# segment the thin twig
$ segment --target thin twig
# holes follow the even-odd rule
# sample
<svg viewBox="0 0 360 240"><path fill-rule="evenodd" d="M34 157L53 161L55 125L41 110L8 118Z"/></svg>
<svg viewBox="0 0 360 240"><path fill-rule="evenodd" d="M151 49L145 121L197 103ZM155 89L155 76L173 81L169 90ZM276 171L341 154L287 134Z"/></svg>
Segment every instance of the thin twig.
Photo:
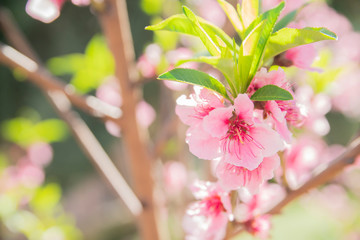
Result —
<svg viewBox="0 0 360 240"><path fill-rule="evenodd" d="M279 214L283 208L294 200L311 190L317 187L322 185L331 180L340 173L348 166L354 163L356 156L360 154L360 137L358 137L349 145L346 152L334 160L329 163L328 165L324 166L322 171L320 171L300 187L297 189L288 192L285 198L272 208L263 214ZM238 224L239 229L230 234L229 239L241 233L244 229Z"/></svg>
<svg viewBox="0 0 360 240"><path fill-rule="evenodd" d="M56 83L56 81L52 81L51 77L47 71L43 68L44 76L33 74L27 75L33 77L40 76L40 79L31 79L43 90L49 101L53 106L59 115L67 124L81 148L115 192L124 202L134 216L138 216L142 211L142 204L128 185L118 170L104 150L101 145L83 120L75 112L71 111L71 104L67 95L64 94L65 90L56 87L51 87L51 82ZM38 68L39 58L13 20L11 13L1 7L0 11L1 17L0 16L1 27L9 41L13 43L18 49L27 53L31 58L36 60L38 63L30 59L14 49L8 46L0 45L0 61L8 62L11 67L17 67L31 72ZM40 81L42 77L45 81ZM76 97L80 99L80 96ZM40 85L45 84L46 86Z"/></svg>
<svg viewBox="0 0 360 240"><path fill-rule="evenodd" d="M53 91L47 93L53 106L61 117L68 125L73 135L84 152L101 174L124 202L134 216L139 216L143 209L141 203L124 179L99 142L83 120L76 113L71 111L71 104L65 95L59 91Z"/></svg>

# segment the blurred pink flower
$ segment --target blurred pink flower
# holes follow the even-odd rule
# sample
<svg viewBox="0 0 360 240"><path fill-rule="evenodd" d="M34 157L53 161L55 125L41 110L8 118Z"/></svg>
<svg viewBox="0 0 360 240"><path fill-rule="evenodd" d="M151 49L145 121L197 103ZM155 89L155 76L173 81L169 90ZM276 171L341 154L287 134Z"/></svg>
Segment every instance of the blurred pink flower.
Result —
<svg viewBox="0 0 360 240"><path fill-rule="evenodd" d="M302 69L311 70L315 70L311 68L311 66L317 54L315 47L311 44L307 44L309 45L304 45L300 46L290 49L285 52L285 58L291 60L292 64L297 67Z"/></svg>
<svg viewBox="0 0 360 240"><path fill-rule="evenodd" d="M244 224L245 226L246 231L248 232L257 238L261 239L262 240L268 239L270 235L271 225L270 218L272 217L269 215L260 215L262 216L255 217L255 218L248 221Z"/></svg>
<svg viewBox="0 0 360 240"><path fill-rule="evenodd" d="M360 118L360 99L359 95L360 83L360 71L358 70L356 71L352 71L348 73L341 76L338 81L336 81L332 89L333 95L332 101L335 109L341 112L347 116L355 118Z"/></svg>
<svg viewBox="0 0 360 240"><path fill-rule="evenodd" d="M96 93L96 97L105 102L116 107L121 107L122 103L122 98L120 94L120 87L115 77L109 77L101 86L97 88Z"/></svg>
<svg viewBox="0 0 360 240"><path fill-rule="evenodd" d="M169 161L171 162L167 162L164 166L164 177L165 189L168 194L172 196L177 195L183 190L186 185L187 181L187 171L185 166L181 162L175 161Z"/></svg>
<svg viewBox="0 0 360 240"><path fill-rule="evenodd" d="M144 128L148 128L154 121L156 117L156 113L154 109L153 109L151 105L144 101L141 101L137 104L136 109L136 115L139 125Z"/></svg>
<svg viewBox="0 0 360 240"><path fill-rule="evenodd" d="M214 24L219 27L223 27L225 25L226 21L226 16L224 12L216 0L201 0L203 1L199 1L198 7L199 11L199 15L206 20Z"/></svg>
<svg viewBox="0 0 360 240"><path fill-rule="evenodd" d="M285 151L284 158L286 162L286 176L288 183L291 188L295 188L299 186L309 179L315 167L322 163L323 158L322 155L326 149L326 143L322 139L314 137L307 136L303 136L299 138Z"/></svg>
<svg viewBox="0 0 360 240"><path fill-rule="evenodd" d="M52 148L48 143L42 142L37 142L28 147L27 151L27 155L30 161L34 164L41 167L44 166L45 166L50 163L53 157L53 152Z"/></svg>
<svg viewBox="0 0 360 240"><path fill-rule="evenodd" d="M316 134L321 136L325 136L330 130L330 126L325 116L329 112L331 108L331 100L329 96L323 93L315 94L313 90L309 85L299 87L296 91L296 98L298 102L301 107L301 110L306 117L303 126L307 129Z"/></svg>
<svg viewBox="0 0 360 240"><path fill-rule="evenodd" d="M190 205L183 220L183 227L186 233L186 239L220 240L225 236L227 222L232 218L231 204L229 194L222 189L217 183L206 182L200 181L196 181L191 189L195 197L198 201Z"/></svg>
<svg viewBox="0 0 360 240"><path fill-rule="evenodd" d="M284 189L280 185L271 183L272 184L266 183L260 187L258 194L253 195L244 189L239 189L239 197L242 202L236 206L234 211L235 219L240 222L247 222L256 217L261 215L272 208L274 206L284 198L286 194Z"/></svg>
<svg viewBox="0 0 360 240"><path fill-rule="evenodd" d="M258 167L251 171L245 168L236 166L225 162L221 160L216 169L216 174L223 188L229 190L234 190L243 187L247 189L251 194L256 194L260 186L266 181L274 177L274 172L280 165L280 160L278 154L270 157L265 157Z"/></svg>
<svg viewBox="0 0 360 240"><path fill-rule="evenodd" d="M45 23L49 23L53 21L57 18L59 17L61 8L65 1L66 0L28 0L26 6L26 11L32 18L36 19Z"/></svg>
<svg viewBox="0 0 360 240"><path fill-rule="evenodd" d="M308 0L267 0L261 0L263 12L271 9L274 8L283 1L285 2L285 6L283 10L280 15L280 18L284 16L292 11L297 9L307 2Z"/></svg>

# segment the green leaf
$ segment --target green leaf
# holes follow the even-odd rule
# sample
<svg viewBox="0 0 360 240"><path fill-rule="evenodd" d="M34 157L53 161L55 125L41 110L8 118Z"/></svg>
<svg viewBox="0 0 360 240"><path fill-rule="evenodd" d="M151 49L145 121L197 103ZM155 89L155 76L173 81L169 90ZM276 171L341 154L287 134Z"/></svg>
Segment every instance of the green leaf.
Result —
<svg viewBox="0 0 360 240"><path fill-rule="evenodd" d="M287 91L275 85L267 85L259 89L251 96L251 100L256 101L261 101L280 100L292 100L293 98L291 94Z"/></svg>
<svg viewBox="0 0 360 240"><path fill-rule="evenodd" d="M241 38L242 36L242 34L245 29L245 27L242 21L234 7L229 3L224 0L218 0L218 2L228 17L233 26Z"/></svg>
<svg viewBox="0 0 360 240"><path fill-rule="evenodd" d="M235 78L234 73L234 63L232 59L226 58L217 57L205 56L201 56L201 57L189 59L181 60L176 63L176 67L184 63L189 62L200 62L208 64L219 70L224 76L227 81L234 96L235 98L236 96L235 87L232 81Z"/></svg>
<svg viewBox="0 0 360 240"><path fill-rule="evenodd" d="M194 29L190 20L183 14L178 14L168 18L157 24L150 26L148 26L144 29L153 31L162 30L171 31L194 36L199 37L198 32ZM232 41L230 37L221 29L217 27L211 23L197 16L197 18L202 28L204 29L214 42L220 46L219 39L229 47L232 48Z"/></svg>
<svg viewBox="0 0 360 240"><path fill-rule="evenodd" d="M229 98L227 94L225 86L223 84L213 77L206 73L192 69L178 68L172 70L162 74L157 78L160 80L167 80L187 83L189 84L202 86L206 88L214 91L218 93L228 99L230 99Z"/></svg>
<svg viewBox="0 0 360 240"><path fill-rule="evenodd" d="M184 6L183 9L184 13L191 22L193 26L199 37L205 46L208 50L211 55L216 56L220 56L221 54L220 48L215 43L210 37L200 24L199 21L194 13L188 8Z"/></svg>
<svg viewBox="0 0 360 240"><path fill-rule="evenodd" d="M241 10L241 16L244 24L246 28L247 27L258 17L259 11L259 0L244 0L242 1Z"/></svg>
<svg viewBox="0 0 360 240"><path fill-rule="evenodd" d="M281 29L286 27L289 23L293 21L298 13L306 6L310 3L305 3L300 7L290 12L277 22L277 23L274 28L273 32L276 32Z"/></svg>
<svg viewBox="0 0 360 240"><path fill-rule="evenodd" d="M240 80L241 92L245 92L250 84L258 69L262 60L265 50L267 44L276 22L281 12L284 7L284 1L275 8L268 11L259 17L258 19L262 19L264 14L266 16L265 20L259 23L249 34L245 39L241 47L239 55L239 64ZM253 21L257 22L258 20Z"/></svg>
<svg viewBox="0 0 360 240"><path fill-rule="evenodd" d="M294 10L289 13L281 19L278 22L275 26L273 30L273 32L276 32L281 29L286 27L290 22L294 20L297 14L298 10L296 10L298 9Z"/></svg>
<svg viewBox="0 0 360 240"><path fill-rule="evenodd" d="M336 34L332 32L325 28L306 28L300 29L288 28L284 28L274 33L273 33L269 40L268 45L265 52L264 61L266 61L275 56L285 51L298 46L312 43L325 40L337 40Z"/></svg>

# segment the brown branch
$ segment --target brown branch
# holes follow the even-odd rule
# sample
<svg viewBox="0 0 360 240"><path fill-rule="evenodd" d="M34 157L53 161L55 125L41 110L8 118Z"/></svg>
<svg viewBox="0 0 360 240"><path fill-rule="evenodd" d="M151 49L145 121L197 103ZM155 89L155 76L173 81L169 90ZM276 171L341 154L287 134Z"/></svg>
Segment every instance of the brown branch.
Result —
<svg viewBox="0 0 360 240"><path fill-rule="evenodd" d="M72 89L62 84L60 80L50 75L46 69L34 61L13 48L0 42L0 60L2 63L10 68L18 70L22 73L32 82L43 90L46 91L59 91L66 95L73 105L92 115L106 120L110 120L120 124L120 118L122 114L121 110L102 101L92 96L83 97L74 93Z"/></svg>
<svg viewBox="0 0 360 240"><path fill-rule="evenodd" d="M109 184L115 192L124 202L134 216L138 216L142 211L142 204L128 185L125 180L117 169L96 138L86 124L75 112L71 111L71 104L68 97L64 93L64 89L59 87L49 74L45 69L43 69L44 75L38 74L29 74L34 78L33 81L39 84L49 101L53 106L59 115L67 124L81 148L91 161L98 171ZM28 43L22 33L14 22L10 12L1 8L0 11L0 19L1 27L9 41L20 50L26 53L33 59L39 63L40 61L35 52ZM29 73L33 72L39 67L37 63L8 46L0 45L0 61L4 61L4 63L8 63L10 67L15 67ZM80 96L74 97L82 101Z"/></svg>
<svg viewBox="0 0 360 240"><path fill-rule="evenodd" d="M349 145L346 152L331 162L327 166L322 167L323 169L301 186L297 189L289 191L285 198L269 210L262 214L279 214L283 208L294 200L311 190L322 185L331 180L344 170L348 166L354 163L356 156L360 154L360 137L358 137ZM232 238L240 233L245 229L241 227L241 224L236 224L239 229L233 232L227 238Z"/></svg>
<svg viewBox="0 0 360 240"><path fill-rule="evenodd" d="M129 209L134 216L139 216L143 210L141 202L136 196L111 160L89 128L86 124L76 113L71 111L71 104L65 95L59 91L51 91L46 93L50 101L62 119L66 122L77 142L95 167L96 167L99 172Z"/></svg>
<svg viewBox="0 0 360 240"><path fill-rule="evenodd" d="M137 89L133 88L133 84L137 79L137 74L134 73L134 55L129 22L127 13L127 9L125 0L104 0L104 11L99 11L98 16L109 47L114 56L116 69L115 74L120 84L123 101L122 109L123 111L122 123L123 137L129 156L132 176L134 181L134 188L137 195L144 204L144 210L138 219L138 225L141 235L141 239L148 240L155 240L159 239L158 229L156 223L156 215L153 197L154 183L151 175L152 171L153 162L147 149L145 142L140 136L135 112L135 108L138 101L138 94Z"/></svg>

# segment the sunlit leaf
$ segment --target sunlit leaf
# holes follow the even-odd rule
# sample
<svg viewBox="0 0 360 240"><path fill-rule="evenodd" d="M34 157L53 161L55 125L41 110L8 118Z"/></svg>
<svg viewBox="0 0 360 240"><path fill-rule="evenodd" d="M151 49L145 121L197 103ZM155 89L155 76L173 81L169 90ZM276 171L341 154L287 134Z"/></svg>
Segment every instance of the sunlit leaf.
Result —
<svg viewBox="0 0 360 240"><path fill-rule="evenodd" d="M279 87L275 85L265 85L265 86L259 89L251 96L251 100L256 101L260 101L279 100L292 100L293 98L291 94L286 90Z"/></svg>
<svg viewBox="0 0 360 240"><path fill-rule="evenodd" d="M178 61L176 65L177 66L187 62L200 62L208 64L219 70L223 74L229 85L231 89L235 96L235 87L232 82L235 77L234 74L234 63L232 59L226 58L217 57L205 56L201 56L201 57L182 60Z"/></svg>
<svg viewBox="0 0 360 240"><path fill-rule="evenodd" d="M290 12L280 19L276 24L273 30L273 32L276 32L281 29L286 27L289 23L293 21L298 13L306 6L310 3L305 3L300 7Z"/></svg>
<svg viewBox="0 0 360 240"><path fill-rule="evenodd" d="M231 4L224 0L218 0L218 2L224 11L235 29L239 35L241 37L242 37L242 33L244 30L244 23L243 25L242 20L235 9Z"/></svg>
<svg viewBox="0 0 360 240"><path fill-rule="evenodd" d="M197 33L197 34L205 46L208 50L211 55L216 56L220 56L221 54L221 52L219 48L215 43L210 37L200 24L199 21L194 13L188 8L184 6L183 9L184 13L191 22L193 26L193 27Z"/></svg>
<svg viewBox="0 0 360 240"><path fill-rule="evenodd" d="M150 26L148 26L144 29L155 31L159 30L163 30L175 32L192 35L198 37L199 37L198 32L194 29L190 20L183 14L178 14L168 18L157 24ZM219 39L229 47L232 48L232 41L230 37L221 29L217 27L211 23L197 16L197 18L201 26L211 38L215 43L219 44Z"/></svg>
<svg viewBox="0 0 360 240"><path fill-rule="evenodd" d="M178 68L176 68L159 76L158 79L163 80L168 80L187 83L189 84L202 86L206 88L214 91L218 93L226 98L228 98L228 97L225 86L223 84L213 77L206 73L192 69Z"/></svg>
<svg viewBox="0 0 360 240"><path fill-rule="evenodd" d="M241 83L237 85L241 86L241 92L245 92L250 84L258 69L261 63L265 49L274 26L280 13L284 6L284 3L282 2L275 8L270 10L265 13L266 17L264 21L260 22L248 35L243 42L240 49L239 56L239 65L240 79ZM263 15L258 17L258 19L262 19Z"/></svg>
<svg viewBox="0 0 360 240"><path fill-rule="evenodd" d="M288 28L284 28L274 33L273 33L269 40L268 45L265 52L264 61L266 61L275 56L285 51L298 46L312 43L325 40L337 40L336 34L332 32L325 28L306 28L300 29Z"/></svg>
<svg viewBox="0 0 360 240"><path fill-rule="evenodd" d="M246 28L247 27L258 17L259 11L259 0L244 0L242 1L241 10L241 16L244 24Z"/></svg>

